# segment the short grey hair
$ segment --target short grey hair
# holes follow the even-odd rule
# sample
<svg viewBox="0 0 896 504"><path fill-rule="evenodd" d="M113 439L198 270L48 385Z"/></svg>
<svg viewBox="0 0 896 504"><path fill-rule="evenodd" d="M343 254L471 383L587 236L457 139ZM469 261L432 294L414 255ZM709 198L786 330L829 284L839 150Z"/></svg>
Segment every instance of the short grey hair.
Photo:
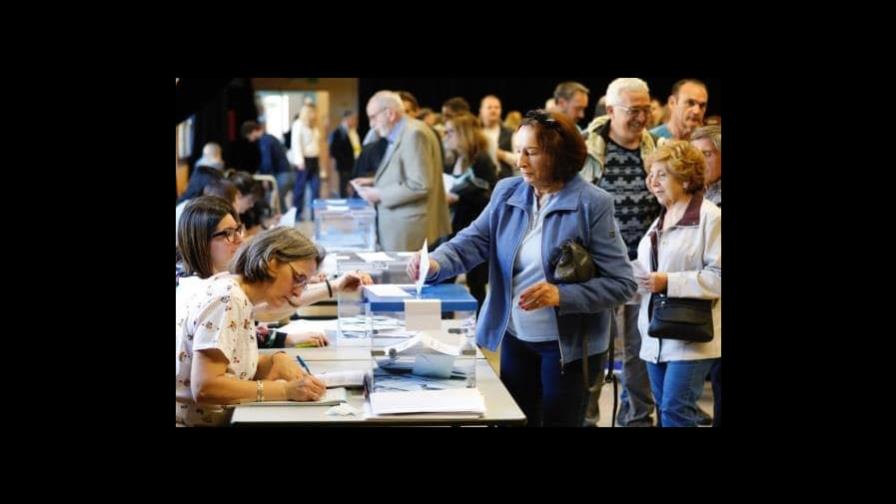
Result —
<svg viewBox="0 0 896 504"><path fill-rule="evenodd" d="M377 105L383 108L391 109L400 115L404 115L403 103L399 94L395 92L387 90L381 90L376 93L370 98L369 102Z"/></svg>
<svg viewBox="0 0 896 504"><path fill-rule="evenodd" d="M717 151L721 154L722 149L721 144L721 127L716 125L712 125L710 126L704 126L696 129L691 135L690 140L692 142L699 139L710 139Z"/></svg>
<svg viewBox="0 0 896 504"><path fill-rule="evenodd" d="M622 92L641 92L649 94L649 88L646 82L638 78L617 78L610 83L607 89L606 96L606 106L617 106L622 104Z"/></svg>
<svg viewBox="0 0 896 504"><path fill-rule="evenodd" d="M230 273L242 275L249 283L256 283L273 280L268 270L271 260L275 258L280 262L290 262L300 260L316 259L319 254L318 249L310 239L294 228L288 227L276 227L262 232L245 243L237 253L230 267Z"/></svg>
<svg viewBox="0 0 896 504"><path fill-rule="evenodd" d="M585 94L590 94L590 90L580 83L573 81L566 81L568 82L563 82L557 85L554 92L554 99L556 100L563 99L568 101L572 99L576 92L581 92Z"/></svg>

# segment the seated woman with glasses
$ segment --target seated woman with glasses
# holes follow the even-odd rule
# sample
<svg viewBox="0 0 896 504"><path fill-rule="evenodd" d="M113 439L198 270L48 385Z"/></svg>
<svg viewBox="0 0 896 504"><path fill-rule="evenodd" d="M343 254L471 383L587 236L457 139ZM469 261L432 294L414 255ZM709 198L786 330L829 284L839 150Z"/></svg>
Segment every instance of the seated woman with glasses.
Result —
<svg viewBox="0 0 896 504"><path fill-rule="evenodd" d="M527 417L529 426L582 426L588 394L585 384L585 364L590 378L596 377L600 355L608 350L611 309L629 298L637 290L631 266L613 214L613 197L577 176L586 158L586 146L574 123L563 115L539 110L528 112L516 133L517 166L523 176L506 178L497 183L487 207L472 224L430 254L428 282L436 282L469 270L488 260L490 289L476 327L477 343L494 351L501 345L500 378ZM561 283L553 276L561 245L574 239L589 251L599 275L580 283ZM410 260L407 272L413 280L419 276L420 254Z"/></svg>
<svg viewBox="0 0 896 504"><path fill-rule="evenodd" d="M219 274L227 274L228 266L242 242L244 229L233 206L223 199L209 196L202 196L191 201L184 209L178 229L178 254L182 262L183 276L177 278L176 311L176 322L178 334L184 318L183 307L186 299L195 291L202 288L205 280ZM263 321L276 321L290 317L298 306L309 305L324 299L331 298L337 292L348 292L358 289L360 285L373 283L367 274L347 273L332 282L313 283L303 290L301 297L280 308L272 308L264 304L254 309L254 318ZM320 331L277 332L268 337L268 332L263 325L259 331L260 340L267 346L281 347L302 344L323 346L329 343L324 333ZM316 255L316 268L323 258L319 250Z"/></svg>
<svg viewBox="0 0 896 504"><path fill-rule="evenodd" d="M227 421L224 405L255 401L315 401L325 393L325 384L302 370L296 361L283 352L272 355L259 355L254 329L253 306L265 303L274 308L292 304L301 294L309 277L315 273L318 250L310 240L293 228L280 227L263 232L240 248L231 265L231 275L217 275L209 279L203 288L188 298L177 357L176 378L176 422L188 425L220 425Z"/></svg>

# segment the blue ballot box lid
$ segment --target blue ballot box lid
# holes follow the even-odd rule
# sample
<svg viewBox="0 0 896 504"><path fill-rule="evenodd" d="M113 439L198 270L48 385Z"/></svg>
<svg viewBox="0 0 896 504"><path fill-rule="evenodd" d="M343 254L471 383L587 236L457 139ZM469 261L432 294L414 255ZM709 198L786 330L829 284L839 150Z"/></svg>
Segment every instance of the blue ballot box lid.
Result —
<svg viewBox="0 0 896 504"><path fill-rule="evenodd" d="M463 285L449 283L444 284L427 285L422 288L420 299L439 299L442 303L441 310L445 312L450 311L475 311L477 307L477 302ZM370 309L374 311L397 312L404 312L404 299L416 299L416 290L411 287L403 289L412 294L413 298L399 297L388 297L378 296L363 288L362 295L363 301L370 304Z"/></svg>
<svg viewBox="0 0 896 504"><path fill-rule="evenodd" d="M351 198L349 199L314 199L312 203L312 208L316 210L326 210L331 207L347 207L351 210L357 210L368 209L373 210L373 207L365 200L358 198Z"/></svg>

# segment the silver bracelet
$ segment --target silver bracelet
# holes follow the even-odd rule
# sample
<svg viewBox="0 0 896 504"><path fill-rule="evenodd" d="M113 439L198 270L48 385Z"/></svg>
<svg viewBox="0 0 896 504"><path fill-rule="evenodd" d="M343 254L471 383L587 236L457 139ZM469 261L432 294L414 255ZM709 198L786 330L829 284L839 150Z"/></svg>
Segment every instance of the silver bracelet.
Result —
<svg viewBox="0 0 896 504"><path fill-rule="evenodd" d="M257 383L257 392L256 401L259 402L263 402L264 400L264 390L263 381L259 380L255 383Z"/></svg>

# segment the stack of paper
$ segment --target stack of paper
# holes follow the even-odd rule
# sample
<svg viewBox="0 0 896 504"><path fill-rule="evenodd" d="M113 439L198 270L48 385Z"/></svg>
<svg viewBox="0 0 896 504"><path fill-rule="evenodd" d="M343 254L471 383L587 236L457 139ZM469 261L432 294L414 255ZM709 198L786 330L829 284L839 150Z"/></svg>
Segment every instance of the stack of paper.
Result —
<svg viewBox="0 0 896 504"><path fill-rule="evenodd" d="M318 374L315 376L324 382L328 388L339 387L363 387L367 370L348 370L346 371L331 371Z"/></svg>
<svg viewBox="0 0 896 504"><path fill-rule="evenodd" d="M399 392L375 392L370 394L370 407L373 415L409 414L414 413L463 413L485 415L485 407L484 400L480 392L474 388L434 390Z"/></svg>
<svg viewBox="0 0 896 504"><path fill-rule="evenodd" d="M325 395L317 401L276 401L254 402L249 404L253 406L330 406L339 404L347 401L347 393L346 388L328 388Z"/></svg>

